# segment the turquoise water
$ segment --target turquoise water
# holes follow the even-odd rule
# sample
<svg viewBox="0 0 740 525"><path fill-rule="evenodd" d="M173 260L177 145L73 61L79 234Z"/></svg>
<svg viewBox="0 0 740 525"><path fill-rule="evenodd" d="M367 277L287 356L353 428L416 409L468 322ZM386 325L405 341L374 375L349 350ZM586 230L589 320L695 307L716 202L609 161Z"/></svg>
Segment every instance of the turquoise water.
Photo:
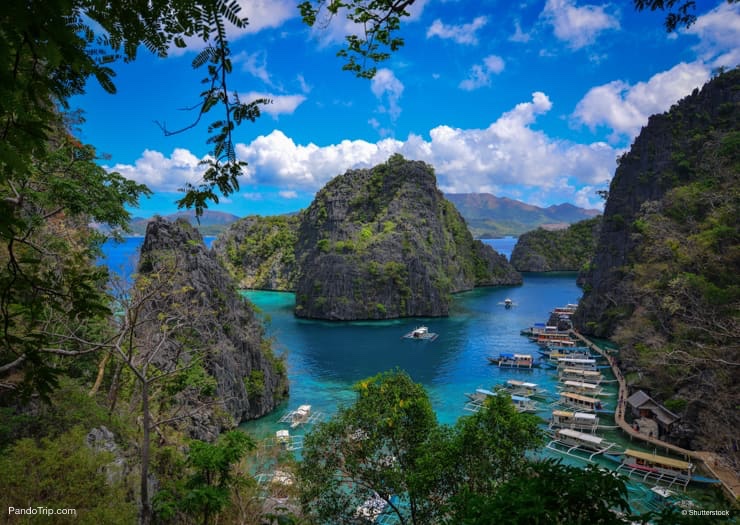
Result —
<svg viewBox="0 0 740 525"><path fill-rule="evenodd" d="M555 393L556 377L548 369L508 370L489 365L486 357L503 352L528 353L538 357L537 346L519 333L521 329L545 320L553 307L577 302L581 295L574 273L549 273L545 274L525 274L523 286L483 288L455 295L449 318L419 318L377 322L328 322L301 320L293 316L294 297L292 293L249 291L243 293L259 308L265 320L267 334L273 338L276 351L285 355L290 383L290 398L269 415L240 426L257 438L272 437L277 429L286 427L277 421L285 413L303 404L311 404L314 411L330 417L341 404L350 403L355 399L351 387L358 380L397 367L407 371L414 380L423 384L428 392L440 422L450 424L464 414L465 394L479 388L490 388L511 378L537 383ZM142 238L127 238L122 244L108 243L103 247L107 256L100 264L107 264L116 275L129 276L135 266ZM647 487L638 483L630 483L628 487L635 510L644 512L655 506L654 497ZM440 336L435 341L417 341L400 337L422 323ZM506 238L484 241L509 257L516 239ZM631 443L617 430L599 433L623 447L640 448L637 443ZM544 455L562 458L565 463L582 466L584 462L544 450ZM691 489L688 496L699 500L708 498L711 491ZM552 408L539 400L541 418L548 419ZM604 398L606 409L613 409L616 396ZM506 310L502 304L505 298L511 298L516 306ZM602 424L612 424L607 416L601 416ZM616 392L616 385L610 384L606 388ZM214 238L206 238L209 246Z"/></svg>
<svg viewBox="0 0 740 525"><path fill-rule="evenodd" d="M300 320L293 316L294 295L290 293L250 291L244 293L269 319L268 334L275 339L275 349L286 356L291 389L290 400L273 415L244 425L246 429L258 435L269 434L282 413L305 403L328 415L334 412L338 404L353 400L351 385L361 379L397 367L407 371L412 379L426 386L440 422L452 423L464 412L465 394L481 387L489 388L512 377L554 386L554 376L545 370L508 370L489 365L486 357L503 352L528 353L537 356L537 346L519 333L521 329L545 318L551 307L577 301L581 294L573 274L526 274L523 286L483 288L455 295L449 318L417 318L378 322L327 322ZM401 336L422 323L439 336L435 341L406 340ZM507 310L501 304L509 296L517 306Z"/></svg>

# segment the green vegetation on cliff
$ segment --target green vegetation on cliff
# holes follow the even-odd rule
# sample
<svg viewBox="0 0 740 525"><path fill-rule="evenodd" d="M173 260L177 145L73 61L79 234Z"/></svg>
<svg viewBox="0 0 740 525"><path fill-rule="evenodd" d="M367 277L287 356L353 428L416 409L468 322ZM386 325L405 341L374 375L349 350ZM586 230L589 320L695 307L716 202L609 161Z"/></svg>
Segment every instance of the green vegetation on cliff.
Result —
<svg viewBox="0 0 740 525"><path fill-rule="evenodd" d="M740 467L736 434L740 424L740 387L737 380L740 357L738 313L740 309L740 180L740 69L719 76L673 107L668 113L652 117L628 153L622 157L611 185L600 238L583 299L575 320L583 331L611 337L620 344L622 364L630 375L632 387L644 388L684 418L669 437L688 448L715 450Z"/></svg>
<svg viewBox="0 0 740 525"><path fill-rule="evenodd" d="M590 262L594 254L602 217L596 217L573 224L566 229L551 231L540 228L526 233L519 237L511 255L511 263L518 271L529 272L568 271L579 271L585 268Z"/></svg>
<svg viewBox="0 0 740 525"><path fill-rule="evenodd" d="M368 170L352 170L333 179L319 192L311 205L302 215L296 248L296 258L299 268L296 286L296 316L340 320L363 319L381 319L411 316L447 316L451 294L477 286L521 283L521 278L502 256L472 237L462 216L437 188L433 168L421 162L408 161L399 155L393 155L387 162Z"/></svg>
<svg viewBox="0 0 740 525"><path fill-rule="evenodd" d="M251 289L291 290L295 288L296 268L295 247L300 215L278 215L276 216L248 216L234 223L215 240L212 247L220 260L237 282L240 288Z"/></svg>

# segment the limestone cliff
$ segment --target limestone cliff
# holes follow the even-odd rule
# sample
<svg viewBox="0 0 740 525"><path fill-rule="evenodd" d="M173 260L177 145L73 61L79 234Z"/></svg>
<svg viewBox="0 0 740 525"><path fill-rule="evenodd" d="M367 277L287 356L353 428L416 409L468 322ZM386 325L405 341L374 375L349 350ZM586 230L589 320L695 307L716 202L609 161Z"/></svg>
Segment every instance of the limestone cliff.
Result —
<svg viewBox="0 0 740 525"><path fill-rule="evenodd" d="M461 215L437 188L433 169L422 162L408 161L395 154L385 163L371 169L351 170L329 182L303 214L296 244L296 257L299 269L296 285L296 315L300 317L340 320L393 318L409 316L447 316L452 293L471 289L475 286L521 284L521 277L503 257L479 241L474 241Z"/></svg>
<svg viewBox="0 0 740 525"><path fill-rule="evenodd" d="M621 346L620 360L630 387L643 389L682 417L682 423L674 427L668 438L686 447L719 451L738 466L737 430L740 426L739 337L740 285L740 130L740 69L720 75L672 107L669 112L651 117L627 154L621 158L609 190L598 244L584 288L584 296L573 321L582 332L612 338Z"/></svg>
<svg viewBox="0 0 740 525"><path fill-rule="evenodd" d="M249 216L235 222L213 242L212 248L217 257L236 280L239 287L243 289L262 289L283 291L294 290L297 271L295 253L295 246L300 216L295 214L272 216Z"/></svg>
<svg viewBox="0 0 740 525"><path fill-rule="evenodd" d="M597 217L575 223L565 229L552 231L539 228L526 233L519 237L511 255L511 263L518 271L525 272L574 271L580 271L589 264L594 253L600 227L601 218Z"/></svg>
<svg viewBox="0 0 740 525"><path fill-rule="evenodd" d="M138 285L151 292L152 299L146 303L142 318L157 318L158 323L143 324L137 335L143 348L156 337L152 330L162 330L161 325L166 322L173 331L167 342L153 357L154 364L162 371L172 371L178 366L186 371L178 374L172 388L176 413L189 413L191 417L183 419L184 430L194 438L212 440L223 430L246 420L262 416L274 409L277 403L287 395L287 380L283 362L272 353L270 343L264 336L263 329L250 304L238 294L235 284L211 252L207 252L199 232L182 219L172 223L159 218L149 223L141 252Z"/></svg>

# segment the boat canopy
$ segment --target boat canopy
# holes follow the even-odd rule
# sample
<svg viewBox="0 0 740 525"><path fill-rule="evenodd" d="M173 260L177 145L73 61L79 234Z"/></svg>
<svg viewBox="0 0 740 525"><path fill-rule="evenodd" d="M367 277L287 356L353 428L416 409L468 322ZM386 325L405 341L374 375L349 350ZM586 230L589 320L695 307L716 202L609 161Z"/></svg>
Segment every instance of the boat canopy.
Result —
<svg viewBox="0 0 740 525"><path fill-rule="evenodd" d="M529 398L521 396L516 395L512 395L511 397L512 401L520 403L529 402L530 400Z"/></svg>
<svg viewBox="0 0 740 525"><path fill-rule="evenodd" d="M598 399L585 396L569 392L563 392L560 396L571 399L576 400L583 403L595 404L599 402Z"/></svg>
<svg viewBox="0 0 740 525"><path fill-rule="evenodd" d="M580 375L587 377L589 376L594 377L600 377L601 375L600 371L590 370L585 370L570 368L565 368L562 370L563 374Z"/></svg>
<svg viewBox="0 0 740 525"><path fill-rule="evenodd" d="M516 359L525 360L531 360L532 358L532 356L528 354L514 354L514 358Z"/></svg>
<svg viewBox="0 0 740 525"><path fill-rule="evenodd" d="M566 386L593 390L599 387L598 385L590 383L583 382L577 381L567 380L562 383Z"/></svg>
<svg viewBox="0 0 740 525"><path fill-rule="evenodd" d="M693 466L691 463L684 461L635 450L631 449L626 449L623 455L636 458L653 464L665 466L672 468L684 470L690 470Z"/></svg>
<svg viewBox="0 0 740 525"><path fill-rule="evenodd" d="M476 392L487 396L496 396L496 393L486 389L478 388L480 389L476 389Z"/></svg>
<svg viewBox="0 0 740 525"><path fill-rule="evenodd" d="M563 358L558 358L558 362L565 364L594 364L597 362L593 359L587 358L561 357Z"/></svg>
<svg viewBox="0 0 740 525"><path fill-rule="evenodd" d="M570 429L561 429L557 431L557 435L561 435L596 445L600 445L602 443L603 439L597 436L580 432Z"/></svg>

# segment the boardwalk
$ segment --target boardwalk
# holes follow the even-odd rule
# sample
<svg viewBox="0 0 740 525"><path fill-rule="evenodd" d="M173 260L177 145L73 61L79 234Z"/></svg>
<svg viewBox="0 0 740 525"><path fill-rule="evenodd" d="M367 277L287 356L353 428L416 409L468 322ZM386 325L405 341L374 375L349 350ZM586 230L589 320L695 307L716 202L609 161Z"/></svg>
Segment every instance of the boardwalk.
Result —
<svg viewBox="0 0 740 525"><path fill-rule="evenodd" d="M640 440L686 458L701 462L705 469L717 479L721 480L723 488L726 494L734 503L740 495L740 480L733 470L722 465L713 453L704 451L691 451L663 441L655 437L648 436L635 430L626 422L624 415L628 390L624 378L613 357L581 334L571 329L571 334L585 344L592 350L603 356L608 362L619 384L619 394L618 403L615 413L615 421L623 431L632 438Z"/></svg>

